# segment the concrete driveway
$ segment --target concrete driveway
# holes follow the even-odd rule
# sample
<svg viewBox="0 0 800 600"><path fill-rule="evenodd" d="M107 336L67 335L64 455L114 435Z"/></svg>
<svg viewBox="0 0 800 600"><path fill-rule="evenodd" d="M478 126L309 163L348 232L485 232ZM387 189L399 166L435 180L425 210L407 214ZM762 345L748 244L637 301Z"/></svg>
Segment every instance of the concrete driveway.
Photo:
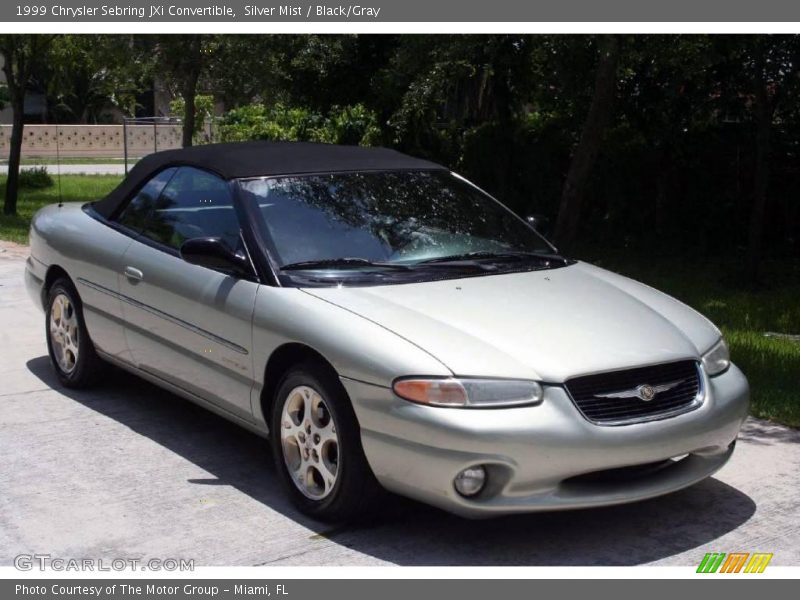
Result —
<svg viewBox="0 0 800 600"><path fill-rule="evenodd" d="M330 527L303 517L290 507L278 487L264 441L191 404L119 371L98 389L84 393L59 388L45 354L43 314L29 302L22 279L24 247L0 252L0 558L0 565L8 565L19 553L48 553L59 557L128 558L194 558L197 565L300 565L389 564L412 565L696 565L706 552L760 551L774 553L773 565L800 565L800 432L756 420L749 420L731 462L715 477L671 496L623 507L515 517L473 523L403 499L388 498L383 515L367 525Z"/></svg>

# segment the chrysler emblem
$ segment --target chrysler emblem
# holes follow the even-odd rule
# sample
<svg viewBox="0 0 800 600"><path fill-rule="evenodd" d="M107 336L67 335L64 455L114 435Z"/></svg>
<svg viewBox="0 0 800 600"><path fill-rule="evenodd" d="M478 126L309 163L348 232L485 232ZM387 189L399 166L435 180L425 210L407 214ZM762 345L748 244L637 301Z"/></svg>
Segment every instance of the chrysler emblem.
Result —
<svg viewBox="0 0 800 600"><path fill-rule="evenodd" d="M644 401L650 401L655 397L656 393L653 387L648 384L644 384L637 388L639 398Z"/></svg>
<svg viewBox="0 0 800 600"><path fill-rule="evenodd" d="M631 389L614 392L599 394L595 394L594 397L599 398L638 398L643 401L648 402L654 399L657 394L667 391L677 386L686 380L679 380L657 385L643 384Z"/></svg>

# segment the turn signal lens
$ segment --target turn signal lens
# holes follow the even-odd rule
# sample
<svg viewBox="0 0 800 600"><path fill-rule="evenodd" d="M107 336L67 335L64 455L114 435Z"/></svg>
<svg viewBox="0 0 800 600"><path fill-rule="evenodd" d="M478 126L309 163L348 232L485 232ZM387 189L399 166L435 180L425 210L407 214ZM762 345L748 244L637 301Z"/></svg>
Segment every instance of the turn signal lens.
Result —
<svg viewBox="0 0 800 600"><path fill-rule="evenodd" d="M463 406L467 404L467 394L461 383L455 380L423 380L409 379L395 382L394 387L395 393L404 399L420 403L441 406Z"/></svg>
<svg viewBox="0 0 800 600"><path fill-rule="evenodd" d="M535 381L467 378L459 379L418 379L397 379L393 385L394 392L400 397L413 402L435 406L477 408L496 408L529 405L540 403L544 395L541 385Z"/></svg>

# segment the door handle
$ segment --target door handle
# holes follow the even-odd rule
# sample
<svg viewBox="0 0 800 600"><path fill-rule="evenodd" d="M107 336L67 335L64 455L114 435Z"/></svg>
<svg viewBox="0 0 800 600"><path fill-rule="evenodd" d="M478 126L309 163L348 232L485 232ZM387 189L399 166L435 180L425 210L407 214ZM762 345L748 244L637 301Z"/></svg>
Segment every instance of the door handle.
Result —
<svg viewBox="0 0 800 600"><path fill-rule="evenodd" d="M143 275L142 271L134 267L126 266L124 269L124 274L128 279L133 280L140 281L143 279Z"/></svg>

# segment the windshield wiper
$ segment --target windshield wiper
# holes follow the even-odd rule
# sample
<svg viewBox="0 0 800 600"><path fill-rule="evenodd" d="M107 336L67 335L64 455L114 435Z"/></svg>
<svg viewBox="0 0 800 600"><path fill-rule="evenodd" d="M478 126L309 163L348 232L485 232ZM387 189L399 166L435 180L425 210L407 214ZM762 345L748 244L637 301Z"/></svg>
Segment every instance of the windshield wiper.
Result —
<svg viewBox="0 0 800 600"><path fill-rule="evenodd" d="M361 268L365 267L372 268L403 270L409 270L410 266L398 263L376 262L366 259L353 257L351 258L336 258L304 261L288 264L279 268L283 271L300 270L346 268Z"/></svg>
<svg viewBox="0 0 800 600"><path fill-rule="evenodd" d="M536 259L542 261L556 260L562 262L566 262L566 259L558 255L541 253L518 251L506 251L500 252L480 251L466 253L446 256L436 257L419 261L414 264L448 264L452 263L457 265L482 260L519 260Z"/></svg>
<svg viewBox="0 0 800 600"><path fill-rule="evenodd" d="M495 252L479 251L468 253L430 258L412 263L381 262L355 257L347 257L313 260L290 263L279 268L283 271L346 268L363 268L386 269L407 271L423 265L433 266L437 265L458 267L462 268L466 267L488 269L491 261L506 260L512 260L521 261L531 259L542 261L549 265L550 259L566 263L568 261L561 256L541 253L508 251L504 252Z"/></svg>

